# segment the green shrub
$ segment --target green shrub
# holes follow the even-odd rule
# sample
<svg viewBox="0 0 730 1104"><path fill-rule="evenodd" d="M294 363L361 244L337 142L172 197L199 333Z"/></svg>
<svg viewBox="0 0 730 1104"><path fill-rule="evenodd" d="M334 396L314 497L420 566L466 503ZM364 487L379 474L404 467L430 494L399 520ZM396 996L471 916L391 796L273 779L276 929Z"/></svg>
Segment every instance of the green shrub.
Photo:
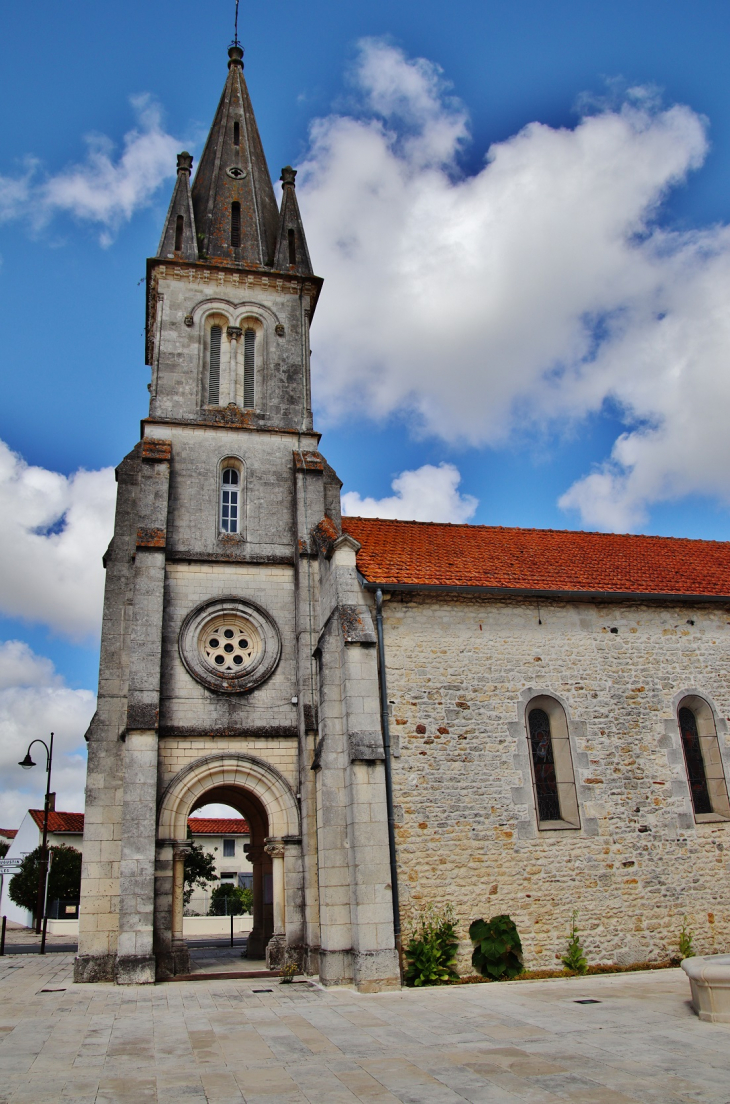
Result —
<svg viewBox="0 0 730 1104"><path fill-rule="evenodd" d="M229 882L223 882L212 890L209 912L210 916L231 915L241 915L245 913L251 913L253 908L253 895L252 890L236 886Z"/></svg>
<svg viewBox="0 0 730 1104"><path fill-rule="evenodd" d="M441 913L432 904L422 912L408 942L405 953L408 964L405 974L405 981L408 986L417 986L445 984L459 977L453 967L458 945L458 941L455 932L455 920L451 906L447 906Z"/></svg>
<svg viewBox="0 0 730 1104"><path fill-rule="evenodd" d="M500 914L487 921L480 919L473 922L469 929L469 936L476 945L472 957L472 965L484 976L488 976L496 980L504 977L512 979L523 971L521 941L515 924L508 914Z"/></svg>
<svg viewBox="0 0 730 1104"><path fill-rule="evenodd" d="M685 916L679 935L678 942L681 959L692 957L694 955L693 940L693 931L687 927L687 919Z"/></svg>
<svg viewBox="0 0 730 1104"><path fill-rule="evenodd" d="M588 966L579 937L579 932L577 926L577 920L578 910L574 910L572 914L571 925L566 953L562 958L563 965L569 970L580 975L584 975L587 971Z"/></svg>
<svg viewBox="0 0 730 1104"><path fill-rule="evenodd" d="M209 883L216 880L215 857L211 854L204 851L201 845L192 840L192 833L188 827L188 837L191 841L190 847L184 858L184 879L183 900L184 906L188 906L196 888L206 889Z"/></svg>

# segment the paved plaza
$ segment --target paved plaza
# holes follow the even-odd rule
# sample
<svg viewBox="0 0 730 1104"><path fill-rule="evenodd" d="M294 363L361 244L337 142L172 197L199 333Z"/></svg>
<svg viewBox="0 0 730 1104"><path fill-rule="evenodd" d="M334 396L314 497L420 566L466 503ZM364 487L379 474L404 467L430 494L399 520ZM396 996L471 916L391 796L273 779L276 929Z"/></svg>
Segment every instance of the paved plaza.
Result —
<svg viewBox="0 0 730 1104"><path fill-rule="evenodd" d="M323 990L305 981L286 986L275 980L208 980L129 988L72 984L73 956L55 953L46 956L16 955L0 959L0 1104L122 1104L204 1104L398 1104L497 1104L570 1102L665 1104L728 1104L730 1100L730 1026L701 1024L690 1010L688 982L680 969L565 980L476 985L365 996L349 990Z"/></svg>

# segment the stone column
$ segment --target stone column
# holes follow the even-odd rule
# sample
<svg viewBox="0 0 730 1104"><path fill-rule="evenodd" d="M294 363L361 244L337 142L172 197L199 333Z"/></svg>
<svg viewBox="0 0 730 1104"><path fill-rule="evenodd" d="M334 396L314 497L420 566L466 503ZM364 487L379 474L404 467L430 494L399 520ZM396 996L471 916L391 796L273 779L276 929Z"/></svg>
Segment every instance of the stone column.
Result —
<svg viewBox="0 0 730 1104"><path fill-rule="evenodd" d="M252 928L247 941L246 958L251 959L262 959L265 955L263 901L263 879L262 860L264 852L263 846L251 844L244 846L245 853L252 865L253 879L253 919Z"/></svg>
<svg viewBox="0 0 730 1104"><path fill-rule="evenodd" d="M174 974L190 973L190 956L184 936L183 929L184 895L184 861L190 850L190 840L176 841L173 846L173 869L171 946Z"/></svg>
<svg viewBox="0 0 730 1104"><path fill-rule="evenodd" d="M241 407L243 406L242 391L242 373L239 373L238 362L238 342L242 335L242 328L235 326L229 326L226 331L229 339L229 382L228 399L229 405L238 403ZM241 377L241 385L239 388L239 374ZM241 391L240 402L239 401L239 391Z"/></svg>
<svg viewBox="0 0 730 1104"><path fill-rule="evenodd" d="M282 840L269 838L266 843L264 849L272 860L273 914L273 933L266 949L267 968L274 969L284 965L286 953L285 916L285 889L284 844Z"/></svg>

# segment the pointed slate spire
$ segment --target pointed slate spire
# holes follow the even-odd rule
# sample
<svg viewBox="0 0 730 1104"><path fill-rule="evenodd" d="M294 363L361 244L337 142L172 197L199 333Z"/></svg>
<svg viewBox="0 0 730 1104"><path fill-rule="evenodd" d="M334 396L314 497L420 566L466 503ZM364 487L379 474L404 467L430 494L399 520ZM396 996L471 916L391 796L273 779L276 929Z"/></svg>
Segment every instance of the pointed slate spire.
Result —
<svg viewBox="0 0 730 1104"><path fill-rule="evenodd" d="M304 231L295 191L295 183L296 171L289 165L281 170L282 192L281 210L274 265L278 271L293 271L303 275L309 275L313 273Z"/></svg>
<svg viewBox="0 0 730 1104"><path fill-rule="evenodd" d="M229 47L229 73L192 188L192 196L199 252L206 259L220 259L243 265L272 267L276 242L278 213L274 192L243 72L243 51L239 45Z"/></svg>
<svg viewBox="0 0 730 1104"><path fill-rule="evenodd" d="M190 177L193 160L192 156L185 151L177 156L177 178L158 251L157 257L190 261L197 261L198 255L194 217L190 186Z"/></svg>

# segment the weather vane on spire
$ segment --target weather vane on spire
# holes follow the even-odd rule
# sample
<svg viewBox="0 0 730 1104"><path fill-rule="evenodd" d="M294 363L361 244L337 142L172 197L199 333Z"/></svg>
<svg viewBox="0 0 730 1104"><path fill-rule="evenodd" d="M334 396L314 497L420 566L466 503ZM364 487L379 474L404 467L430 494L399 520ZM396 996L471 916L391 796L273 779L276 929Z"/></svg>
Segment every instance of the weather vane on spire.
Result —
<svg viewBox="0 0 730 1104"><path fill-rule="evenodd" d="M238 22L239 0L235 0L235 8L234 31L234 39L232 45L235 46L241 46L238 37Z"/></svg>

